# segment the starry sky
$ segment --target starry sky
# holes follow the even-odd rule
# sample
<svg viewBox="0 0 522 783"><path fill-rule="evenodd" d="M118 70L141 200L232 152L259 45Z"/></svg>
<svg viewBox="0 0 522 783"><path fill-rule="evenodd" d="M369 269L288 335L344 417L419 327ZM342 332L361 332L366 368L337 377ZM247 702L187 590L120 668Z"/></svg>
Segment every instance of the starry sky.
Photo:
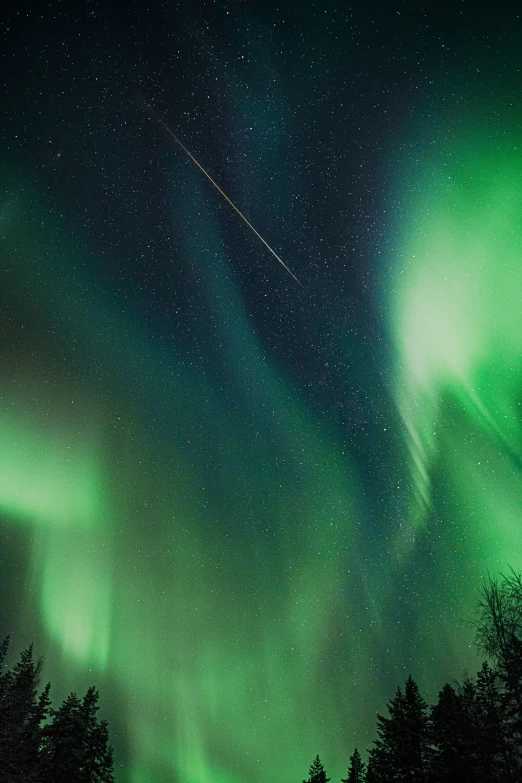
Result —
<svg viewBox="0 0 522 783"><path fill-rule="evenodd" d="M476 13L476 3L354 2L62 2L12 4L2 21L0 147L0 621L16 652L34 640L56 699L96 683L111 730L118 783L256 783L301 781L317 752L332 778L340 777L356 744L364 754L375 734L375 714L411 672L426 697L478 665L469 619L486 572L522 566L522 250L521 21L513 3ZM304 285L300 288L150 112L149 103Z"/></svg>

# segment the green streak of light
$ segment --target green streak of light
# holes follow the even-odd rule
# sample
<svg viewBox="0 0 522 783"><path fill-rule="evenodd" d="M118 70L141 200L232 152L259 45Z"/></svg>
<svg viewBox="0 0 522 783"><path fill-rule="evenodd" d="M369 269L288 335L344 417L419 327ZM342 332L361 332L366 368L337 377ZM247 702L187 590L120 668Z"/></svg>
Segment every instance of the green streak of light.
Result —
<svg viewBox="0 0 522 783"><path fill-rule="evenodd" d="M87 431L79 434L78 427L66 427L56 419L42 423L37 416L29 417L25 405L19 405L19 416L2 412L0 416L0 428L3 438L0 454L0 510L5 519L33 528L33 552L31 568L31 584L39 598L39 611L49 635L65 657L85 666L105 668L109 651L111 603L111 560L106 507L101 477L102 467L96 446L90 444Z"/></svg>
<svg viewBox="0 0 522 783"><path fill-rule="evenodd" d="M227 272L221 235L208 216L190 234L190 258L204 267L204 280L220 343L220 359L235 394L232 404L219 388L203 383L198 366L168 373L161 368L181 368L175 345L167 345L102 299L71 236L48 211L34 214L38 195L13 202L8 240L13 258L10 271L39 312L56 319L80 341L82 353L103 369L111 391L125 380L126 400L111 392L111 404L119 407L118 428L104 426L112 460L96 458L97 450L73 451L71 464L59 456L70 443L62 424L44 437L34 425L13 428L13 442L20 441L23 455L15 459L17 487L22 488L27 454L38 467L41 454L53 463L52 503L43 508L36 502L19 514L34 530L32 591L44 627L63 654L56 666L56 680L61 669L103 673L126 698L126 728L135 778L170 779L174 774L190 783L220 780L232 783L302 775L318 747L337 774L345 771L345 744L360 730L362 699L380 697L372 672L372 650L382 640L359 603L366 601L357 515L358 478L344 447L307 406L258 342ZM145 417L135 419L127 400L133 394L150 402L168 423L168 437L158 437ZM204 430L210 476L205 476L178 433L186 431L187 419L194 430ZM97 390L76 379L75 386L97 406ZM54 519L60 491L67 499L59 525ZM49 405L59 421L63 402L56 397ZM90 502L72 504L73 488ZM221 491L216 495L206 490L210 477ZM98 474L109 491L110 504L104 499ZM343 672L324 662L343 660ZM345 718L345 702L353 706L352 717ZM261 437L252 437L252 415ZM14 401L20 419L24 409L19 399ZM25 224L39 226L38 232L25 231ZM80 493L75 483L85 480L85 489ZM93 443L85 433L77 442Z"/></svg>
<svg viewBox="0 0 522 783"><path fill-rule="evenodd" d="M408 174L401 184L410 218L399 228L393 273L389 282L389 306L397 354L395 395L406 428L410 459L413 492L406 533L396 537L397 555L404 555L433 510L434 495L433 476L441 466L453 485L453 494L475 510L475 534L488 542L477 556L480 571L505 557L515 565L513 547L520 488L516 480L520 473L522 437L520 407L522 339L522 269L520 249L522 245L522 159L509 133L488 140L478 125L468 129L465 146L457 143L458 132L448 133L447 140L423 160L422 173ZM485 472L472 442L481 439L489 474ZM459 430L461 439L450 447L452 431ZM496 530L493 537L481 532L482 527ZM458 402L449 409L445 402L450 397Z"/></svg>

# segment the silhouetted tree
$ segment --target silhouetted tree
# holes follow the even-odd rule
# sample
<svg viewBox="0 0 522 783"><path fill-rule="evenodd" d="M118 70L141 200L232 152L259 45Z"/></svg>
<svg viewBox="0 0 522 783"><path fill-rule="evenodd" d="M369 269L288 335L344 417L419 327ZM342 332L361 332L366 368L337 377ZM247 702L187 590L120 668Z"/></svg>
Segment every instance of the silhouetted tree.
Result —
<svg viewBox="0 0 522 783"><path fill-rule="evenodd" d="M9 647L9 637L6 637L0 646L0 780L3 780L3 776L5 767L8 762L7 759L9 752L9 718L8 714L9 706L9 698L10 686L12 675L10 671L4 671L4 663Z"/></svg>
<svg viewBox="0 0 522 783"><path fill-rule="evenodd" d="M467 742L466 717L461 697L451 685L446 684L440 692L437 704L431 708L430 725L430 740L432 747L432 757L431 761L432 779L441 783L469 783L472 779L472 771L469 758L469 743Z"/></svg>
<svg viewBox="0 0 522 783"><path fill-rule="evenodd" d="M80 779L86 783L112 783L113 779L112 773L113 765L112 748L108 746L108 725L106 721L98 722L96 715L98 708L99 693L92 686L87 692L83 700L80 712L82 716L83 727L85 734L85 753L83 761L83 777Z"/></svg>
<svg viewBox="0 0 522 783"><path fill-rule="evenodd" d="M424 783L428 778L428 767L430 751L428 740L427 706L420 696L417 685L410 676L406 682L404 693L398 688L396 695L388 704L389 718L378 716L378 738L370 752L368 774L371 783L387 783L392 780L396 783Z"/></svg>
<svg viewBox="0 0 522 783"><path fill-rule="evenodd" d="M357 747L349 760L348 774L346 779L341 779L341 783L364 783L365 779L365 765L361 758L360 754Z"/></svg>
<svg viewBox="0 0 522 783"><path fill-rule="evenodd" d="M46 728L46 751L48 762L48 776L55 783L65 783L73 778L81 769L84 752L84 735L81 712L81 702L73 692L67 697L59 708L52 713L53 720Z"/></svg>
<svg viewBox="0 0 522 783"><path fill-rule="evenodd" d="M379 780L383 781L382 772L378 770L379 760L376 754L376 749L374 748L369 751L369 758L366 767L365 783L378 783Z"/></svg>
<svg viewBox="0 0 522 783"><path fill-rule="evenodd" d="M309 772L309 777L307 781L303 780L303 783L327 783L331 779L326 777L326 774L323 765L320 760L319 755L317 755L310 767Z"/></svg>
<svg viewBox="0 0 522 783"><path fill-rule="evenodd" d="M106 721L98 722L96 718L98 707L98 692L92 686L81 702L74 692L63 702L59 709L53 712L53 720L46 730L46 748L48 764L48 774L53 783L66 783L74 779L75 783L112 783L113 779L112 749L108 745L108 729Z"/></svg>
<svg viewBox="0 0 522 783"><path fill-rule="evenodd" d="M431 709L430 728L430 738L432 745L432 780L442 783L490 783L513 780L511 759L506 742L505 723L502 713L502 695L498 686L498 675L484 662L475 682L467 676L458 691L446 684L440 693L438 703Z"/></svg>
<svg viewBox="0 0 522 783"><path fill-rule="evenodd" d="M502 709L505 726L506 775L512 774L517 781L522 774L522 573L511 569L509 573L498 578L489 576L482 590L475 626L477 646L491 658L495 664L502 691Z"/></svg>
<svg viewBox="0 0 522 783"><path fill-rule="evenodd" d="M57 711L51 709L49 683L38 697L38 688L42 659L34 662L32 645L21 654L20 661L10 670L4 671L4 662L10 641L6 639L0 646L0 783L114 783L112 749L108 744L108 726L106 721L98 721L97 716L99 694L94 687L89 689L81 702L74 693L66 699Z"/></svg>
<svg viewBox="0 0 522 783"><path fill-rule="evenodd" d="M11 670L1 675L0 694L0 781L24 781L28 783L40 781L42 759L40 752L42 741L42 729L41 724L46 718L50 709L49 684L38 698L37 695L42 659L35 663L33 656L33 645L21 653L20 661ZM6 639L0 649L0 657L5 658L9 643Z"/></svg>
<svg viewBox="0 0 522 783"><path fill-rule="evenodd" d="M501 691L498 673L492 669L485 661L477 675L476 686L476 719L478 731L477 742L479 750L477 780L491 781L502 780L512 780L514 769L512 754L512 750L508 741L509 731L509 725L506 719L505 706L505 696Z"/></svg>

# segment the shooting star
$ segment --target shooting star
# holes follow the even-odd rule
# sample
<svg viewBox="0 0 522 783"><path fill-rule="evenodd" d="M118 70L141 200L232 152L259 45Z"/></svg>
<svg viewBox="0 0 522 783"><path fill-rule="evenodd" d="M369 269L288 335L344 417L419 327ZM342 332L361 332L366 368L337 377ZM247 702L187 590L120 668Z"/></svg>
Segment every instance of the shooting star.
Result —
<svg viewBox="0 0 522 783"><path fill-rule="evenodd" d="M235 211L268 249L277 260L299 285L303 288L301 283L289 268L260 234L232 201L207 172L169 127L150 105L148 107L157 120L166 130L183 150L204 174L212 184L226 200Z"/></svg>

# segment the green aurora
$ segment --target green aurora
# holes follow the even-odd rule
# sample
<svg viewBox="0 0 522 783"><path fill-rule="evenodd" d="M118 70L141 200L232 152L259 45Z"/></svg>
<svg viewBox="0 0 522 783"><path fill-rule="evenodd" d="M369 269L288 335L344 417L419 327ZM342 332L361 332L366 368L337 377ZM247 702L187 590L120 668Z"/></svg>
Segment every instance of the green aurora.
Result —
<svg viewBox="0 0 522 783"><path fill-rule="evenodd" d="M431 699L440 685L476 665L468 619L483 575L507 566L522 567L521 499L522 279L522 158L510 122L493 130L477 116L452 116L440 109L441 126L451 129L433 144L420 121L415 131L418 159L405 155L388 190L389 212L401 204L373 261L387 346L380 371L389 400L372 435L385 451L390 431L397 437L393 453L374 471L388 471L395 496L380 514L357 450L260 337L229 259L228 236L212 192L164 146L165 167L187 181L173 221L184 227L180 252L191 258L203 313L211 315L213 360L187 346L183 321L169 334L137 314L137 298L113 295L98 271L108 259L92 238L68 218L30 166L5 175L1 206L3 254L0 498L4 550L24 564L6 570L18 608L7 615L17 643L34 639L46 654L46 677L78 692L95 681L115 736L119 782L182 780L186 783L261 783L270 779L300 781L317 751L332 779L340 776L355 745L365 749L374 737L375 713L410 671ZM333 351L350 351L355 341L339 308ZM283 120L273 149L274 167L285 155Z"/></svg>

